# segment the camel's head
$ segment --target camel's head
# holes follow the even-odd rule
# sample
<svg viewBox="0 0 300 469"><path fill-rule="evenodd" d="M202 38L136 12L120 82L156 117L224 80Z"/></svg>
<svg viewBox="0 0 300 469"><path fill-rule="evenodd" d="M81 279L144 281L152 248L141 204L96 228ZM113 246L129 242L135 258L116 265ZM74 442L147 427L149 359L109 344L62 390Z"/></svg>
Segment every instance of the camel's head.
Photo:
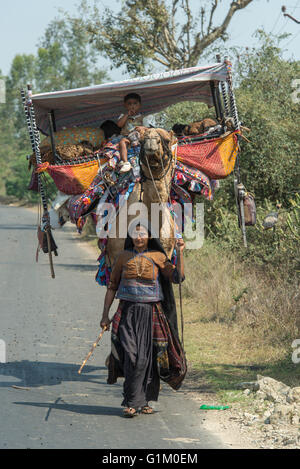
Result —
<svg viewBox="0 0 300 469"><path fill-rule="evenodd" d="M163 170L163 168L167 167L171 157L172 146L176 143L177 139L174 135L173 131L169 132L163 129L159 128L152 128L145 130L142 136L143 154L144 157L141 162L143 166L145 166L148 170L148 164L149 162L150 169L155 172Z"/></svg>

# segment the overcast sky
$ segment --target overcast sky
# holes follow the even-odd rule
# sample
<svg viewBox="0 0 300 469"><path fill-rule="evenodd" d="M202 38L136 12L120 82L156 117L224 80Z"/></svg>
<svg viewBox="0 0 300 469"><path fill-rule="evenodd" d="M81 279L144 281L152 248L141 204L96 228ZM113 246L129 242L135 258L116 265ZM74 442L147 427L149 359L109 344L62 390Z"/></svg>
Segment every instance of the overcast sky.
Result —
<svg viewBox="0 0 300 469"><path fill-rule="evenodd" d="M16 54L35 54L37 49L36 45L39 39L43 34L48 23L56 16L59 7L76 15L78 2L73 0L0 0L1 9L0 14L0 38L1 42L0 53L0 69L4 75L8 73L13 59ZM287 32L293 34L282 43L286 46L285 58L293 57L300 60L300 50L299 46L300 36L300 26L292 21L283 17L281 10L282 3L286 5L289 13L293 13L296 18L300 20L300 0L268 0L255 0L248 7L235 15L228 30L231 38L227 45L244 46L251 46L255 45L255 39L251 37L256 28L263 26L267 32L280 33ZM121 7L121 1L115 0L96 0L100 8L106 5L117 10ZM112 80L126 79L127 75L122 75L121 70L114 70L108 72ZM99 57L99 62L108 69L108 62ZM232 0L223 0L224 9L229 6ZM190 0L193 5L199 4L199 0ZM94 4L94 0L89 0L90 4ZM218 18L222 19L220 13Z"/></svg>

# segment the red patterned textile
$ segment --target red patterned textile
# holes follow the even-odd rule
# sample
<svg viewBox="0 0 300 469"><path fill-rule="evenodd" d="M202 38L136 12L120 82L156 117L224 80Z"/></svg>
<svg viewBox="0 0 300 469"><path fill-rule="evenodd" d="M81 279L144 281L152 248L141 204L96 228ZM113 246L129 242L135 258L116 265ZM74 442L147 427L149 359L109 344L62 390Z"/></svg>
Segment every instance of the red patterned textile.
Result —
<svg viewBox="0 0 300 469"><path fill-rule="evenodd" d="M177 155L179 161L192 167L201 170L209 177L213 179L222 179L228 176L233 171L238 150L237 132L232 132L229 135L211 139L196 141L195 138L184 138L179 140Z"/></svg>

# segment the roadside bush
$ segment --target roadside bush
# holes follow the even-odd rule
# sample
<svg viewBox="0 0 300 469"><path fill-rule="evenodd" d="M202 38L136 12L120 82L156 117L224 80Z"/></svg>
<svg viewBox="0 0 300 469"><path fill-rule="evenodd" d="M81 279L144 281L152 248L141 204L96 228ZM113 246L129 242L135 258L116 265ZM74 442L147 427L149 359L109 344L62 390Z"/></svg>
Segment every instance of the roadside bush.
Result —
<svg viewBox="0 0 300 469"><path fill-rule="evenodd" d="M28 170L28 161L23 153L16 156L13 162L10 167L11 170L9 175L5 182L6 195L15 197L20 200L23 199L27 201L34 202L40 200L40 196L36 192L28 190L28 186L30 181L31 174ZM57 193L57 189L53 181L47 176L43 176L44 184L46 193L49 198L53 197Z"/></svg>
<svg viewBox="0 0 300 469"><path fill-rule="evenodd" d="M182 286L184 301L184 311L189 323L195 324L211 322L222 323L227 326L240 328L243 332L244 340L253 341L253 347L262 347L267 346L284 348L288 351L293 340L300 335L300 307L299 282L295 276L289 276L287 272L274 269L270 272L268 268L260 269L253 263L247 263L238 259L234 253L224 249L208 240L204 244L203 248L197 251L186 251L185 258L185 267L186 279ZM179 294L175 288L177 298Z"/></svg>
<svg viewBox="0 0 300 469"><path fill-rule="evenodd" d="M244 249L241 231L238 226L237 215L235 213L224 206L222 197L217 196L211 206L206 209L205 216L205 220L206 236L224 248L234 252L240 260L242 260L248 265L252 264L261 269L265 267L271 276L274 269L285 271L285 275L295 276L300 270L300 198L299 194L295 194L293 198L290 198L286 207L277 208L266 199L262 205L257 207L257 222L255 226L246 228L248 248ZM278 213L278 220L274 229L265 230L263 226L263 219L272 212Z"/></svg>

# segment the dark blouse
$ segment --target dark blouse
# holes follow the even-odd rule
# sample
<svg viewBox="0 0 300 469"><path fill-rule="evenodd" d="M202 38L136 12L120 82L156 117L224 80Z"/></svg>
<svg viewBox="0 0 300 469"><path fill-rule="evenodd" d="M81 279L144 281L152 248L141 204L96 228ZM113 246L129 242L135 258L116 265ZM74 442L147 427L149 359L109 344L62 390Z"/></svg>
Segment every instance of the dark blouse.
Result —
<svg viewBox="0 0 300 469"><path fill-rule="evenodd" d="M163 299L159 278L160 273L174 283L178 283L179 277L176 267L172 264L164 253L157 251L145 251L141 254L134 251L123 251L116 260L111 273L108 289L114 290L118 290L117 294L117 298L132 301L141 301L145 302L154 301L159 301Z"/></svg>

